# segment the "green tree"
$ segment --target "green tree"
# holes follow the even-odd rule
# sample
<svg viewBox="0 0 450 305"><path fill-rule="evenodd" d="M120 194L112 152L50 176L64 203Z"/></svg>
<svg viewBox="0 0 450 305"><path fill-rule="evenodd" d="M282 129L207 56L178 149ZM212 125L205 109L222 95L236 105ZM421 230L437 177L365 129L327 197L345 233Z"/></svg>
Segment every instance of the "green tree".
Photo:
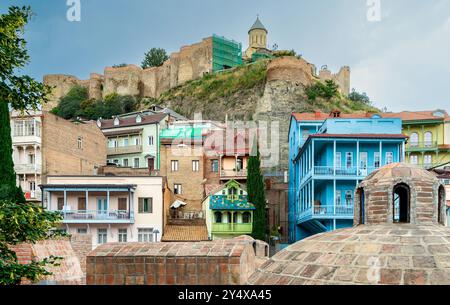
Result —
<svg viewBox="0 0 450 305"><path fill-rule="evenodd" d="M251 155L248 162L247 171L247 186L248 200L254 205L256 209L253 215L253 228L252 237L256 239L262 240L266 240L266 223L267 225L266 216L266 208L265 187L262 174L261 175L260 160L260 154L256 144L255 144ZM256 156L253 152L257 151Z"/></svg>
<svg viewBox="0 0 450 305"><path fill-rule="evenodd" d="M88 90L84 87L77 85L73 86L67 94L67 95L61 98L58 105L58 115L63 118L66 119L76 118L77 116L81 116L84 114L80 111L82 102L88 99Z"/></svg>
<svg viewBox="0 0 450 305"><path fill-rule="evenodd" d="M158 67L162 65L169 58L165 50L161 48L152 48L149 52L145 53L145 56L141 66L144 69L152 67Z"/></svg>
<svg viewBox="0 0 450 305"><path fill-rule="evenodd" d="M351 93L348 96L349 99L355 102L361 102L365 104L369 105L372 103L370 99L365 92L361 93L358 92L353 88Z"/></svg>
<svg viewBox="0 0 450 305"><path fill-rule="evenodd" d="M27 7L18 7L14 6L9 8L7 13L0 15L0 150L0 284L19 284L22 277L34 280L49 273L44 269L47 264L54 264L56 258L51 257L42 261L23 265L19 264L16 254L8 248L12 245L24 242L34 242L60 234L56 231L48 231L61 219L59 214L45 211L41 208L26 202L21 189L16 187L14 167L12 157L12 145L9 115L9 108L22 112L33 109L37 110L41 104L47 101L46 97L50 89L27 75L17 75L17 72L29 62L29 58L26 48L26 42L23 38L24 28L32 15L31 9Z"/></svg>
<svg viewBox="0 0 450 305"><path fill-rule="evenodd" d="M338 85L332 80L326 80L325 83L319 81L312 85L306 87L305 92L309 100L313 101L317 99L318 98L322 98L328 100L336 96L338 96Z"/></svg>

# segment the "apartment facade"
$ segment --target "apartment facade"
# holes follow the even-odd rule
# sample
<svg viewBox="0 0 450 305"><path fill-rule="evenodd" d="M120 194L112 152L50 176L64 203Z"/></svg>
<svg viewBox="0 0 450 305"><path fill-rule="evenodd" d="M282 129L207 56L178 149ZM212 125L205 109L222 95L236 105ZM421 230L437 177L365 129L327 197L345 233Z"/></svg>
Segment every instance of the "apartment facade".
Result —
<svg viewBox="0 0 450 305"><path fill-rule="evenodd" d="M443 110L437 110L433 111L423 111L411 112L407 111L396 113L383 113L382 116L386 118L391 117L397 117L402 119L403 131L409 138L406 148L406 162L415 165L428 169L431 168L441 168L450 162L450 118L447 112Z"/></svg>
<svg viewBox="0 0 450 305"><path fill-rule="evenodd" d="M48 176L46 184L40 185L43 195L42 205L51 211L58 211L63 215L62 228L71 234L91 234L93 238L93 247L109 242L153 242L160 241L163 231L163 212L164 200L167 196L168 190L165 186L163 177L155 176Z"/></svg>
<svg viewBox="0 0 450 305"><path fill-rule="evenodd" d="M364 115L343 115L336 113L325 115L321 113L292 114L289 136L290 146L289 212L289 241L294 242L315 234L340 228L351 227L353 223L353 216L354 194L356 186L368 175L375 170L389 163L402 162L404 158L406 136L401 133L401 120L397 118L383 119L377 115L368 116Z"/></svg>
<svg viewBox="0 0 450 305"><path fill-rule="evenodd" d="M107 139L107 162L125 167L140 168L147 168L152 172L157 172L160 168L160 131L168 126L168 123L175 119L168 113L163 112L155 114L153 111L143 111L117 116L112 119L106 120L98 120L97 124L104 134Z"/></svg>
<svg viewBox="0 0 450 305"><path fill-rule="evenodd" d="M252 203L248 202L248 194L242 185L235 180L230 180L223 185L223 186L216 190L209 196L207 196L203 202L203 209L206 214L206 223L210 240L230 238L242 235L249 235L252 233L253 225L253 212L256 208Z"/></svg>
<svg viewBox="0 0 450 305"><path fill-rule="evenodd" d="M106 139L94 122L70 122L48 112L36 111L29 111L24 115L12 110L10 114L11 133L13 146L13 158L17 180L17 186L21 186L27 201L41 202L41 193L38 185L46 182L46 176L60 174L93 174L96 169L106 163Z"/></svg>

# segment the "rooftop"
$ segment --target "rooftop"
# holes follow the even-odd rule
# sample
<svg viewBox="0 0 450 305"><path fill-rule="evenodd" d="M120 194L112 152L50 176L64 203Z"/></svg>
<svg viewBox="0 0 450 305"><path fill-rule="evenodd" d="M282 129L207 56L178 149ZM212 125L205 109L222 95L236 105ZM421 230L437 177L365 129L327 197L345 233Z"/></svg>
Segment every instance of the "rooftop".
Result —
<svg viewBox="0 0 450 305"><path fill-rule="evenodd" d="M164 234L162 238L162 242L168 242L189 241L205 241L209 240L208 233L206 225L166 225L164 229Z"/></svg>

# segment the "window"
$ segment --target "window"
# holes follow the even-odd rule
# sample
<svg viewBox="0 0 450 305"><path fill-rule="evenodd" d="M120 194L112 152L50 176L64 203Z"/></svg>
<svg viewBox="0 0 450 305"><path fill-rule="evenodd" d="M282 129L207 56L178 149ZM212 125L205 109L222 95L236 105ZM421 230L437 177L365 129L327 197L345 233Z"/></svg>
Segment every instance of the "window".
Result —
<svg viewBox="0 0 450 305"><path fill-rule="evenodd" d="M83 142L81 137L78 137L77 141L77 145L78 149L82 149L83 147Z"/></svg>
<svg viewBox="0 0 450 305"><path fill-rule="evenodd" d="M36 185L35 181L30 181L29 184L29 190L31 191L35 191L36 189Z"/></svg>
<svg viewBox="0 0 450 305"><path fill-rule="evenodd" d="M154 146L154 137L153 136L149 136L148 139L148 145L152 146L153 144Z"/></svg>
<svg viewBox="0 0 450 305"><path fill-rule="evenodd" d="M140 138L135 138L135 145L138 146L140 145Z"/></svg>
<svg viewBox="0 0 450 305"><path fill-rule="evenodd" d="M123 243L127 242L127 229L118 229L118 242Z"/></svg>
<svg viewBox="0 0 450 305"><path fill-rule="evenodd" d="M432 155L424 155L424 165L427 167L432 165Z"/></svg>
<svg viewBox="0 0 450 305"><path fill-rule="evenodd" d="M386 164L390 164L393 163L393 152L386 152Z"/></svg>
<svg viewBox="0 0 450 305"><path fill-rule="evenodd" d="M174 184L174 194L178 194L178 195L182 194L182 185L180 184Z"/></svg>
<svg viewBox="0 0 450 305"><path fill-rule="evenodd" d="M219 161L215 159L216 160L211 160L211 172L218 172L219 170Z"/></svg>
<svg viewBox="0 0 450 305"><path fill-rule="evenodd" d="M140 164L139 163L139 158L134 158L134 166L135 168L139 168Z"/></svg>
<svg viewBox="0 0 450 305"><path fill-rule="evenodd" d="M341 156L341 152L336 152L335 159L335 167L337 168L341 168L342 164L341 159L342 161Z"/></svg>
<svg viewBox="0 0 450 305"><path fill-rule="evenodd" d="M78 200L78 211L86 211L86 198L84 197L79 197Z"/></svg>
<svg viewBox="0 0 450 305"><path fill-rule="evenodd" d="M119 119L116 117L113 122L114 126L118 126L120 123Z"/></svg>
<svg viewBox="0 0 450 305"><path fill-rule="evenodd" d="M341 198L341 192L340 190L336 190L336 205L339 206L340 206L342 201Z"/></svg>
<svg viewBox="0 0 450 305"><path fill-rule="evenodd" d="M78 228L77 230L77 234L87 234L87 228Z"/></svg>
<svg viewBox="0 0 450 305"><path fill-rule="evenodd" d="M410 158L410 164L414 165L418 165L418 155L411 155Z"/></svg>
<svg viewBox="0 0 450 305"><path fill-rule="evenodd" d="M28 155L28 164L34 165L35 163L35 155L31 153L29 154Z"/></svg>
<svg viewBox="0 0 450 305"><path fill-rule="evenodd" d="M178 160L172 160L171 163L171 171L174 172L178 171L179 165L179 164Z"/></svg>
<svg viewBox="0 0 450 305"><path fill-rule="evenodd" d="M113 162L114 164L118 165L119 164L119 160L118 159L114 159Z"/></svg>
<svg viewBox="0 0 450 305"><path fill-rule="evenodd" d="M118 143L117 139L112 139L114 140L109 140L109 146L110 148L114 148L118 147Z"/></svg>
<svg viewBox="0 0 450 305"><path fill-rule="evenodd" d="M199 171L199 160L193 160L192 163L192 171L197 172Z"/></svg>
<svg viewBox="0 0 450 305"><path fill-rule="evenodd" d="M152 213L153 211L153 203L152 198L139 198L139 202L138 211L140 213Z"/></svg>
<svg viewBox="0 0 450 305"><path fill-rule="evenodd" d="M102 244L107 243L107 229L98 229L97 232L98 241L97 239L98 244Z"/></svg>
<svg viewBox="0 0 450 305"><path fill-rule="evenodd" d="M57 200L57 209L60 211L64 209L64 198L62 197L58 197Z"/></svg>
<svg viewBox="0 0 450 305"><path fill-rule="evenodd" d="M380 158L380 152L374 152L374 166L375 168L379 168L381 163Z"/></svg>
<svg viewBox="0 0 450 305"><path fill-rule="evenodd" d="M419 137L418 133L412 133L410 136L410 146L413 147L417 147L419 142Z"/></svg>
<svg viewBox="0 0 450 305"><path fill-rule="evenodd" d="M123 165L124 167L128 167L129 163L128 164L128 159L123 159Z"/></svg>
<svg viewBox="0 0 450 305"><path fill-rule="evenodd" d="M304 142L308 139L309 135L310 134L308 130L302 130L302 141Z"/></svg>
<svg viewBox="0 0 450 305"><path fill-rule="evenodd" d="M431 147L432 145L432 133L430 132L426 132L424 135L424 141L425 147Z"/></svg>
<svg viewBox="0 0 450 305"><path fill-rule="evenodd" d="M243 158L238 157L236 160L236 171L241 171L243 168Z"/></svg>
<svg viewBox="0 0 450 305"><path fill-rule="evenodd" d="M123 146L125 147L129 146L129 139L128 138L124 138L123 141Z"/></svg>
<svg viewBox="0 0 450 305"><path fill-rule="evenodd" d="M353 153L351 152L347 152L346 155L346 167L349 168L353 166Z"/></svg>
<svg viewBox="0 0 450 305"><path fill-rule="evenodd" d="M347 190L345 195L345 199L346 205L352 205L352 192L351 190Z"/></svg>
<svg viewBox="0 0 450 305"><path fill-rule="evenodd" d="M139 115L137 115L136 117L136 121L135 119L136 123L141 123L142 121L142 117Z"/></svg>
<svg viewBox="0 0 450 305"><path fill-rule="evenodd" d="M251 221L251 213L249 212L244 212L242 216L243 222L244 223L250 223Z"/></svg>
<svg viewBox="0 0 450 305"><path fill-rule="evenodd" d="M138 242L153 242L153 228L139 228L138 231Z"/></svg>
<svg viewBox="0 0 450 305"><path fill-rule="evenodd" d="M127 198L118 198L118 210L121 211L127 211Z"/></svg>
<svg viewBox="0 0 450 305"><path fill-rule="evenodd" d="M222 213L220 212L215 212L214 215L215 223L222 223Z"/></svg>
<svg viewBox="0 0 450 305"><path fill-rule="evenodd" d="M17 136L23 136L24 134L24 127L23 129L24 124L22 123L25 121L15 121L14 130L14 135Z"/></svg>

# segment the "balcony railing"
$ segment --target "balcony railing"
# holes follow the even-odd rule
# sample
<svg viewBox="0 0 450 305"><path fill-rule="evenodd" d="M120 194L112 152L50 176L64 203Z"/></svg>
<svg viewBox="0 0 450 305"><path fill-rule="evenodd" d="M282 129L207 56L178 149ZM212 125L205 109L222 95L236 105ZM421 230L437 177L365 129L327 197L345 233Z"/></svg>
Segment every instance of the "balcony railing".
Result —
<svg viewBox="0 0 450 305"><path fill-rule="evenodd" d="M24 193L25 199L28 200L41 200L41 192L40 190L28 191L30 190L25 190Z"/></svg>
<svg viewBox="0 0 450 305"><path fill-rule="evenodd" d="M205 219L205 213L202 211L198 211L182 210L184 211L171 210L169 213L169 219Z"/></svg>
<svg viewBox="0 0 450 305"><path fill-rule="evenodd" d="M332 175L341 176L362 176L362 177L366 176L374 171L379 168L373 167L360 168L354 167L338 167L334 168L333 166L315 166L314 169L314 175L321 176L334 176Z"/></svg>
<svg viewBox="0 0 450 305"><path fill-rule="evenodd" d="M35 164L15 164L14 169L17 175L18 174L37 173L41 173L41 164L37 163Z"/></svg>
<svg viewBox="0 0 450 305"><path fill-rule="evenodd" d="M250 234L252 231L252 223L213 223L212 226L212 233L233 233Z"/></svg>
<svg viewBox="0 0 450 305"><path fill-rule="evenodd" d="M312 218L352 218L354 210L353 202L349 202L348 204L340 205L332 206L334 205L317 205L313 207L300 211L297 217L297 221L301 221Z"/></svg>
<svg viewBox="0 0 450 305"><path fill-rule="evenodd" d="M221 173L221 177L247 177L247 169L242 169L244 170L221 170L220 175Z"/></svg>
<svg viewBox="0 0 450 305"><path fill-rule="evenodd" d="M437 141L426 141L422 142L409 142L406 146L406 150L409 151L413 151L432 150L437 149L438 147Z"/></svg>
<svg viewBox="0 0 450 305"><path fill-rule="evenodd" d="M133 146L129 146L113 147L109 147L107 153L109 155L119 155L124 154L141 153L142 151L142 145L135 145Z"/></svg>
<svg viewBox="0 0 450 305"><path fill-rule="evenodd" d="M134 213L124 210L65 210L61 210L60 213L62 214L64 222L82 222L80 223L89 222L128 222L134 219Z"/></svg>

